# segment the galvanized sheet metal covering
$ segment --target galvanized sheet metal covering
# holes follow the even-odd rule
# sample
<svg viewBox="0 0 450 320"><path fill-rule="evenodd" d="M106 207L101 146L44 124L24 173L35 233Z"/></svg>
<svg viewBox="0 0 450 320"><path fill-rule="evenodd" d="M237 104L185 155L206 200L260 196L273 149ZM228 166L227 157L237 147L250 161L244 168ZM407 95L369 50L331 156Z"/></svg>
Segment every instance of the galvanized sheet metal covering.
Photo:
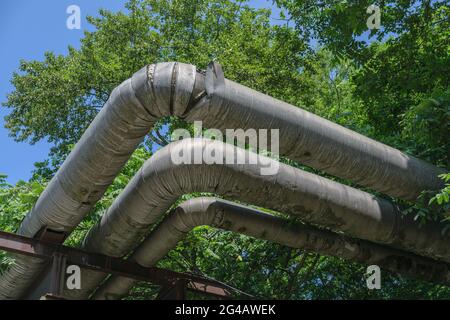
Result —
<svg viewBox="0 0 450 320"><path fill-rule="evenodd" d="M251 128L280 129L280 151L291 158L389 194L407 199L414 199L422 189L438 189L443 184L436 177L442 170L302 110L225 79L218 65L214 63L208 69L206 83L203 75L195 71L195 66L172 62L146 66L116 88L105 105L86 131L21 225L19 234L33 236L43 227L70 233L101 197L106 189L158 118L168 115L182 116L188 120L204 120L205 126L221 128ZM41 270L41 264L28 258L18 257L15 264L0 278L0 299L19 298L32 280ZM206 87L207 95L199 100Z"/></svg>
<svg viewBox="0 0 450 320"><path fill-rule="evenodd" d="M394 205L385 199L376 197L365 192L278 162L272 159L217 141L205 139L185 139L171 144L156 152L142 167L103 216L100 222L91 229L83 243L83 249L112 256L121 257L126 255L136 246L152 225L159 221L166 212L180 196L193 192L210 192L295 216L306 222L327 227L333 230L343 232L353 237L390 245L424 255L450 260L450 236L442 236L438 225L430 224L425 228L420 228L410 219L404 218ZM212 150L220 151L225 164L174 164L171 159L174 154L190 155L193 160L195 154L204 154ZM103 280L104 275L86 270L83 274L83 290L67 291L67 297L78 299L85 298ZM261 175L261 166L278 165L279 169L277 175ZM227 164L225 159L247 159L246 164Z"/></svg>
<svg viewBox="0 0 450 320"><path fill-rule="evenodd" d="M227 128L228 123L233 123L235 128L246 128L250 122L255 129L274 128L280 128L280 153L291 159L324 171L335 176L350 180L358 184L401 199L415 201L423 190L437 190L443 187L443 181L437 176L446 171L421 160L329 121L311 113L229 80L223 78L223 73L219 64L211 63L207 75L207 84L206 88L210 100L207 114L203 113L200 107L194 108L188 113L188 119L202 119L206 127L215 128Z"/></svg>
<svg viewBox="0 0 450 320"><path fill-rule="evenodd" d="M169 113L170 109L179 110L186 110L188 101L185 96L191 93L194 86L196 70L194 66L170 62L145 67L113 90L107 102L78 142L75 147L49 184L21 225L19 234L33 237L44 226L50 229L70 233L101 197L137 146L141 143L157 119ZM31 280L42 270L42 262L24 257L16 257L16 263L0 277L0 298L7 299L19 298L30 284ZM176 91L173 85L173 70L177 70ZM155 77L148 81L150 71L155 72Z"/></svg>
<svg viewBox="0 0 450 320"><path fill-rule="evenodd" d="M291 247L303 249L312 252L340 257L369 265L377 265L386 270L427 280L450 284L450 272L448 264L436 261L384 246L378 245L365 241L354 239L306 225L296 224L251 208L220 199L202 197L189 200L184 202L166 216L162 222L152 231L130 257L129 259L147 267L153 266L177 245L179 241L183 240L189 231L198 226L206 225L270 241ZM126 295L137 282L133 279L117 276L111 276L93 295L92 299L118 299Z"/></svg>

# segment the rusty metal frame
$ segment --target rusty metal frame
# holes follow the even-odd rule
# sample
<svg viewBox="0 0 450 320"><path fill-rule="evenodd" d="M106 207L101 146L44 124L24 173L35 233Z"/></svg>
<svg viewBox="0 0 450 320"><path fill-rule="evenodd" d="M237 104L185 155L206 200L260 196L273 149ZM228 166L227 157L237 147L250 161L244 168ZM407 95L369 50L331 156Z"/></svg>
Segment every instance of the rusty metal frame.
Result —
<svg viewBox="0 0 450 320"><path fill-rule="evenodd" d="M67 264L77 265L81 268L85 268L153 283L162 287L158 299L185 299L185 289L223 299L229 299L235 297L248 299L253 297L232 287L214 280L205 278L201 276L177 272L155 267L145 267L133 262L100 254L91 253L53 242L53 239L65 238L64 234L56 235L52 231L44 230L37 238L30 238L11 233L0 231L0 250L47 260L52 263L51 268L51 277L50 292L42 298L47 299L58 299L62 294L65 272Z"/></svg>

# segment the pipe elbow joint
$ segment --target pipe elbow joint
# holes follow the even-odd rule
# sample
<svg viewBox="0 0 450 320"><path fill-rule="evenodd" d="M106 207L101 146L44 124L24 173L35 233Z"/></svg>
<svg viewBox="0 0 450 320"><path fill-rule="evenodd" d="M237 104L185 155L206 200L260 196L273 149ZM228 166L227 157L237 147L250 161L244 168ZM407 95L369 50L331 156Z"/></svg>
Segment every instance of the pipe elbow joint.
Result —
<svg viewBox="0 0 450 320"><path fill-rule="evenodd" d="M196 83L202 75L197 72L195 66L188 64L177 62L163 62L146 66L134 74L131 79L131 84L136 96L146 108L148 112L156 118L168 116L183 116L193 99Z"/></svg>
<svg viewBox="0 0 450 320"><path fill-rule="evenodd" d="M205 225L216 227L221 226L223 215L219 199L212 197L199 197L185 201L176 208L173 217L177 220L173 223L188 230L198 226Z"/></svg>

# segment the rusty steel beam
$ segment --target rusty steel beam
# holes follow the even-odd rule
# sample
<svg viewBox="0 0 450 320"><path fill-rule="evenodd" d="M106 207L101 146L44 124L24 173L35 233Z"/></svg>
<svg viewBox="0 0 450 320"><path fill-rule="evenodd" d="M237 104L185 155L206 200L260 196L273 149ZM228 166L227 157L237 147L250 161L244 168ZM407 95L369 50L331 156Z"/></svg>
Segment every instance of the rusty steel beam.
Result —
<svg viewBox="0 0 450 320"><path fill-rule="evenodd" d="M63 293L64 288L64 284L65 274L67 263L67 256L63 254L57 252L53 255L52 262L51 273L50 290L49 294L59 297L61 297Z"/></svg>
<svg viewBox="0 0 450 320"><path fill-rule="evenodd" d="M186 298L186 282L183 280L181 280L176 282L173 286L169 287L161 287L161 290L160 290L156 299L159 300L185 300Z"/></svg>
<svg viewBox="0 0 450 320"><path fill-rule="evenodd" d="M231 297L232 295L232 289L219 286L211 286L207 284L195 281L189 281L186 286L188 290L196 292L200 292L205 294L212 295L219 297ZM242 295L246 298L253 298L252 296L245 294Z"/></svg>
<svg viewBox="0 0 450 320"><path fill-rule="evenodd" d="M238 290L217 281L198 276L155 267L143 267L136 263L105 255L92 253L50 242L6 232L0 230L0 250L47 260L53 261L53 269L60 267L60 260L64 259L65 263L77 265L80 267L135 279L148 282L168 288L178 288L179 284L183 283L188 290L223 298L229 298L233 297L233 292L238 292ZM61 282L53 280L51 294L58 295L59 291L56 285ZM239 292L239 295L249 299L251 296ZM61 272L52 272L55 274L61 274Z"/></svg>

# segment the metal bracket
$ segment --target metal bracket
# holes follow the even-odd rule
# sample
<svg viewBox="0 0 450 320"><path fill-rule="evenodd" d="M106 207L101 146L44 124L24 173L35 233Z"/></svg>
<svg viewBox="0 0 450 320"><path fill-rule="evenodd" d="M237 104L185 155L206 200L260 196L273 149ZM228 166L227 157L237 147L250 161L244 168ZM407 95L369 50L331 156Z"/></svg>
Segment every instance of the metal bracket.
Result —
<svg viewBox="0 0 450 320"><path fill-rule="evenodd" d="M215 280L196 275L172 271L155 267L144 267L134 262L99 254L91 253L82 250L64 246L59 243L50 243L48 239L55 239L54 231L47 230L39 233L46 241L6 232L0 230L0 249L18 254L46 260L50 262L50 268L46 269L36 281L24 295L23 299L61 299L65 283L66 264L75 264L79 267L153 283L162 287L159 299L184 299L186 290L192 291L221 298L233 298L233 292L247 298L253 298L249 295L244 294L238 290ZM43 293L41 283L45 286ZM62 236L60 232L55 235Z"/></svg>
<svg viewBox="0 0 450 320"><path fill-rule="evenodd" d="M39 230L33 238L34 238L41 241L53 243L57 243L59 244L64 242L68 235L64 232L49 229L46 225Z"/></svg>
<svg viewBox="0 0 450 320"><path fill-rule="evenodd" d="M160 300L185 300L186 298L186 288L187 282L183 279L181 279L174 282L173 286L163 286L159 292L157 298L155 299Z"/></svg>
<svg viewBox="0 0 450 320"><path fill-rule="evenodd" d="M58 252L54 252L52 260L51 275L50 290L49 294L53 296L58 297L62 296L64 290L67 256L64 254Z"/></svg>

